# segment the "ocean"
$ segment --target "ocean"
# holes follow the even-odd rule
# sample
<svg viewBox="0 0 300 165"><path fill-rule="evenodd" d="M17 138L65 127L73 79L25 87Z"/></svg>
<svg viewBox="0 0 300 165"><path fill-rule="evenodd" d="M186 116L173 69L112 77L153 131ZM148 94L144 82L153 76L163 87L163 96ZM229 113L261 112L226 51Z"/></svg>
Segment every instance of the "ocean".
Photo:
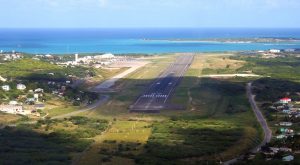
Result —
<svg viewBox="0 0 300 165"><path fill-rule="evenodd" d="M248 29L244 28L240 29L236 28L204 28L196 29L188 28L184 29L168 28L139 29L126 29L0 29L0 48L3 52L14 51L36 54L58 54L81 53L112 53L116 54L135 53L145 53L149 54L162 53L185 52L212 52L235 51L260 50L277 49L300 48L300 42L251 43L234 43L189 41L192 40L222 38L296 38L300 39L300 29Z"/></svg>

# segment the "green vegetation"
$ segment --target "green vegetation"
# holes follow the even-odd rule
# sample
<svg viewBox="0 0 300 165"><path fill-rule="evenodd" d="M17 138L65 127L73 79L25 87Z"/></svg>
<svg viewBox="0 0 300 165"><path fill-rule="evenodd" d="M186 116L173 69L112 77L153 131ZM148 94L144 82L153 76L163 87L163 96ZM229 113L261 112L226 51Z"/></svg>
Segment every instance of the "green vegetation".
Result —
<svg viewBox="0 0 300 165"><path fill-rule="evenodd" d="M300 101L299 91L300 93L300 83L288 81L289 80L284 80L268 78L265 78L254 81L253 86L255 86L254 91L256 95L256 99L257 101L266 102L275 102L284 97L288 97L292 98L292 100L296 101Z"/></svg>
<svg viewBox="0 0 300 165"><path fill-rule="evenodd" d="M2 125L6 125L11 124L16 122L22 118L22 116L15 115L3 113L4 112L0 112L0 128Z"/></svg>
<svg viewBox="0 0 300 165"><path fill-rule="evenodd" d="M100 162L104 163L119 164L134 164L133 159L135 156L140 154L143 150L143 146L146 142L151 133L150 123L149 122L133 120L121 120L123 121L116 120L112 125L110 129L104 134L94 138L95 142L85 154L81 158L78 164L84 164L88 165L92 164L96 164Z"/></svg>
<svg viewBox="0 0 300 165"><path fill-rule="evenodd" d="M81 67L61 67L57 65L51 64L52 63L42 61L25 58L26 59L21 59L19 60L6 63L0 65L0 75L4 77L19 78L23 78L31 80L53 79L57 79L66 78L68 74L69 75L74 75L80 77L84 77L89 73L93 74L95 72L92 70L88 70L87 68ZM52 76L48 74L50 73L54 73L54 75Z"/></svg>
<svg viewBox="0 0 300 165"><path fill-rule="evenodd" d="M60 120L50 120L48 119L39 121L35 124L20 124L16 127L7 127L3 129L0 129L0 155L1 153L0 160L1 164L70 164L74 153L82 152L84 150L93 142L90 138L102 133L108 126L108 121L97 119L91 119L84 117L71 117L70 119Z"/></svg>
<svg viewBox="0 0 300 165"><path fill-rule="evenodd" d="M70 164L71 157L70 156L70 152L79 152L85 149L90 142L89 140L81 140L76 137L69 136L69 135L62 132L58 133L44 134L39 134L35 132L28 130L24 128L6 128L1 130L0 129L1 134L0 141L1 151L0 149L1 154L0 161L4 164L41 164L46 162L51 164Z"/></svg>
<svg viewBox="0 0 300 165"><path fill-rule="evenodd" d="M135 160L139 164L158 164L156 163L168 164L179 163L184 164L187 162L197 164L208 160L214 162L223 161L231 158L236 155L247 151L259 143L260 137L258 130L258 125L249 105L245 92L245 83L237 79L227 80L201 79L200 84L195 87L191 88L191 95L193 99L192 104L194 110L174 113L169 112L166 114L171 115L170 119L154 123L151 135L145 147L145 151Z"/></svg>
<svg viewBox="0 0 300 165"><path fill-rule="evenodd" d="M257 56L250 57L244 56L236 56L231 58L234 58L232 59L244 60L248 63L239 69L241 71L251 71L256 74L266 76L270 76L271 78L278 79L284 79L294 81L299 81L300 79L300 58L292 56L275 58L264 59Z"/></svg>
<svg viewBox="0 0 300 165"><path fill-rule="evenodd" d="M299 59L294 57L267 60L257 57L235 56L225 54L220 56L214 55L196 55L195 60L176 90L170 103L185 106L187 110L166 110L158 114L142 114L128 113L128 108L134 101L163 70L174 60L176 56L152 57L151 63L117 82L116 87L121 90L112 94L108 94L111 98L108 103L94 111L82 113L83 117L73 117L59 121L46 119L41 121L34 125L22 125L28 128L30 133L36 133L31 136L37 142L41 141L45 148L42 152L50 151L50 157L43 156L44 162L67 164L71 159L79 164L97 164L101 163L110 164L201 164L206 163L213 164L230 159L247 152L255 146L260 143L262 133L248 102L245 89L246 83L255 79L241 78L215 79L200 77L209 74L253 73L273 77L256 80L253 84L256 88L257 100L272 102L281 97L287 96L299 98L296 92L300 92L298 82L298 65ZM49 117L71 112L76 109L70 104L53 106L49 113ZM45 66L45 70L35 72L45 74L52 71L57 75L70 74L74 73L73 68L50 68L53 66ZM119 70L110 71L106 70L94 70L98 76L94 77L94 81L101 81L126 68ZM67 90L66 96L70 98L77 98L80 91ZM22 154L23 146L16 146L18 152L8 152L12 158L16 154ZM39 145L32 143L32 154L36 156ZM59 154L55 155L51 149L61 151L61 161L57 161ZM22 158L21 162L29 161L40 162L34 158ZM88 72L84 67L79 74ZM0 138L0 144L4 144L4 139ZM59 141L55 146L51 143L55 141ZM0 75L6 73L0 69ZM8 137L14 135L6 133ZM21 73L14 73L10 75L16 75ZM22 74L26 74L19 68ZM80 154L74 154L82 151ZM104 118L109 120L101 120ZM14 129L22 129L18 127Z"/></svg>
<svg viewBox="0 0 300 165"><path fill-rule="evenodd" d="M293 55L285 54L284 57L271 58L265 59L259 56L238 56L232 57L233 59L244 60L247 62L244 66L239 69L240 71L245 70L251 71L256 74L262 75L269 78L263 78L253 81L253 91L256 96L256 100L268 122L269 125L273 132L273 135L276 136L283 133L279 130L286 127L278 125L278 123L286 121L287 122L294 122L293 126L287 128L293 129L297 134L299 131L299 119L291 117L287 114L281 113L280 111L273 108L282 105L275 102L277 102L281 98L286 97L290 97L294 101L300 101L300 95L299 97L300 87L300 58ZM259 164L263 163L270 164L283 164L282 157L291 154L295 156L295 160L285 164L299 164L299 156L295 154L286 152L280 152L272 156L271 155L272 160L266 162L265 160L268 156L262 153L256 155L255 159L251 160L252 161L246 160L238 163L242 164ZM299 136L295 135L293 137L289 137L286 139L278 139L274 138L270 143L264 147L267 151L269 147L289 147L294 151L299 150ZM294 103L294 108L298 108L300 106Z"/></svg>

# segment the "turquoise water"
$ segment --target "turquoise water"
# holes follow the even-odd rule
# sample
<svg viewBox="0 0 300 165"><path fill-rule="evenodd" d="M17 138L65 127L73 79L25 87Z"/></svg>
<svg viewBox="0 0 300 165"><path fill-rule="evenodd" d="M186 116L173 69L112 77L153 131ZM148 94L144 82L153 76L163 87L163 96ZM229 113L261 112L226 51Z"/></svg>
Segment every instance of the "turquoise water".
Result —
<svg viewBox="0 0 300 165"><path fill-rule="evenodd" d="M201 42L193 42L167 41L171 39L198 39L221 38L255 38L260 37L283 38L300 38L300 29L232 29L226 28L228 29L0 29L0 50L7 51L17 51L37 54L42 53L60 54L67 53L123 53L158 53L181 52L206 52L229 51L256 50L280 49L295 48L300 48L300 42L270 43L235 43Z"/></svg>

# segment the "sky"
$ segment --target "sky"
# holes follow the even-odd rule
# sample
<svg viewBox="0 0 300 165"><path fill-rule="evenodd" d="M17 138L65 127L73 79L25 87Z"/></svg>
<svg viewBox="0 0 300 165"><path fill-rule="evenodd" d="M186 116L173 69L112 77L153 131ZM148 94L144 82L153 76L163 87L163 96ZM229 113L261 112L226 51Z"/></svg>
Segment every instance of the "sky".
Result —
<svg viewBox="0 0 300 165"><path fill-rule="evenodd" d="M300 0L0 0L0 28L155 28L169 27L177 28L181 27L192 28L205 28L209 27L222 28L226 27L263 28L300 28Z"/></svg>

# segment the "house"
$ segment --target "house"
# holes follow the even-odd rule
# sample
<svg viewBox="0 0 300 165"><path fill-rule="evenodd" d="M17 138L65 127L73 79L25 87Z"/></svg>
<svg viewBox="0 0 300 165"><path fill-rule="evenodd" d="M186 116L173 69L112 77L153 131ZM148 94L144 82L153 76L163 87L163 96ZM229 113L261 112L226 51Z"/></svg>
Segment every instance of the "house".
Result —
<svg viewBox="0 0 300 165"><path fill-rule="evenodd" d="M38 101L39 97L39 94L34 94L34 97L35 101Z"/></svg>
<svg viewBox="0 0 300 165"><path fill-rule="evenodd" d="M292 152L292 149L290 148L285 147L281 147L280 149L279 147L279 151L286 152Z"/></svg>
<svg viewBox="0 0 300 165"><path fill-rule="evenodd" d="M24 102L27 104L34 104L36 100L35 98L26 98L28 99Z"/></svg>
<svg viewBox="0 0 300 165"><path fill-rule="evenodd" d="M280 122L279 125L282 126L292 126L293 123L291 122Z"/></svg>
<svg viewBox="0 0 300 165"><path fill-rule="evenodd" d="M10 90L10 86L8 85L3 85L2 88L4 91L9 91Z"/></svg>
<svg viewBox="0 0 300 165"><path fill-rule="evenodd" d="M294 160L294 156L290 155L283 157L282 160L287 162L292 161Z"/></svg>
<svg viewBox="0 0 300 165"><path fill-rule="evenodd" d="M0 105L0 111L7 113L14 114L22 114L26 112L24 111L22 106L10 105Z"/></svg>
<svg viewBox="0 0 300 165"><path fill-rule="evenodd" d="M49 59L53 58L53 56L49 54L46 54L45 57Z"/></svg>
<svg viewBox="0 0 300 165"><path fill-rule="evenodd" d="M283 139L288 137L285 135L278 135L277 137L276 135L276 139Z"/></svg>
<svg viewBox="0 0 300 165"><path fill-rule="evenodd" d="M36 93L43 93L44 91L44 89L40 88L38 88L33 91Z"/></svg>
<svg viewBox="0 0 300 165"><path fill-rule="evenodd" d="M272 53L280 53L282 51L278 49L270 49L269 52Z"/></svg>
<svg viewBox="0 0 300 165"><path fill-rule="evenodd" d="M11 101L10 100L9 105L18 105L18 102L16 101Z"/></svg>
<svg viewBox="0 0 300 165"><path fill-rule="evenodd" d="M116 57L112 54L108 53L109 54L97 55L93 57L96 59L105 59L112 58Z"/></svg>
<svg viewBox="0 0 300 165"><path fill-rule="evenodd" d="M285 52L295 52L297 50L295 49L284 49Z"/></svg>
<svg viewBox="0 0 300 165"><path fill-rule="evenodd" d="M291 134L294 133L294 130L290 129L282 128L280 129L281 133Z"/></svg>
<svg viewBox="0 0 300 165"><path fill-rule="evenodd" d="M285 104L287 104L292 101L291 98L286 98L288 97L280 99L280 103Z"/></svg>
<svg viewBox="0 0 300 165"><path fill-rule="evenodd" d="M17 89L20 90L25 90L26 88L27 87L23 84L17 84Z"/></svg>

